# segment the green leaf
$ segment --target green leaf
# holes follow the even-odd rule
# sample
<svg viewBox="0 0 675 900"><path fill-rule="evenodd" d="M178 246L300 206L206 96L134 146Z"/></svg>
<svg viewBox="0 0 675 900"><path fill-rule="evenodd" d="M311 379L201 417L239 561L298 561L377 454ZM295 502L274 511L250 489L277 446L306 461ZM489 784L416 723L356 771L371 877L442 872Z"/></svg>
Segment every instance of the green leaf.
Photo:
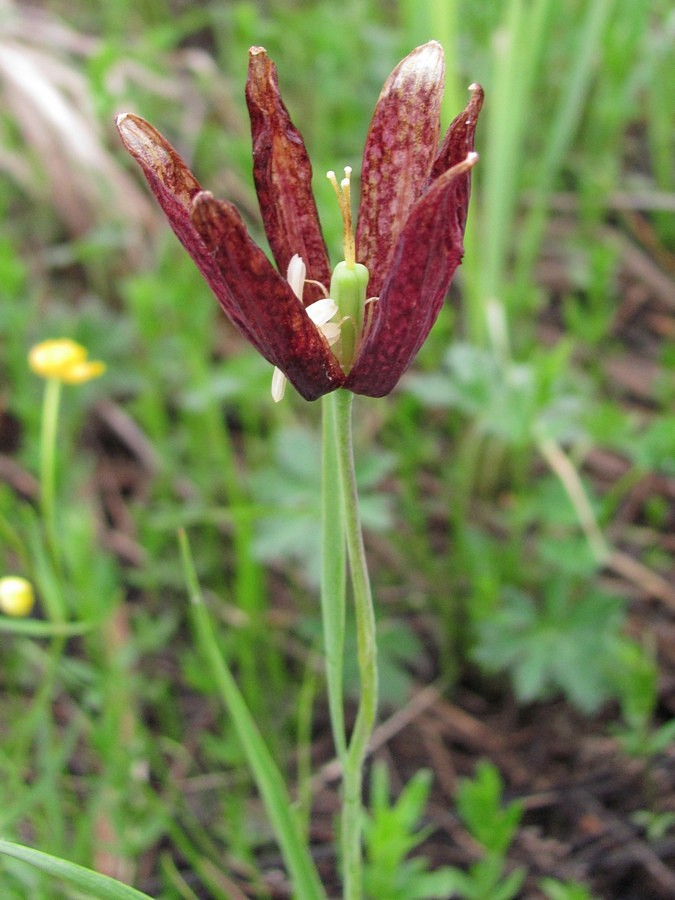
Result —
<svg viewBox="0 0 675 900"><path fill-rule="evenodd" d="M12 842L0 839L0 853L18 859L55 877L66 880L84 892L86 896L95 897L99 900L151 900L148 895L110 877L58 857Z"/></svg>
<svg viewBox="0 0 675 900"><path fill-rule="evenodd" d="M584 419L589 405L579 384L573 383L567 370L570 346L563 342L553 350L545 353L531 353L528 363L511 361L501 362L492 351L458 341L446 352L444 373L409 375L404 384L427 406L456 409L475 421L482 433L495 437L508 446L519 448L532 444L534 436L570 441L585 436Z"/></svg>
<svg viewBox="0 0 675 900"><path fill-rule="evenodd" d="M621 601L596 589L582 589L563 573L547 583L543 600L539 603L520 592L505 593L503 606L478 625L478 642L472 657L490 672L509 671L519 700L527 702L543 699L559 690L584 712L592 712L610 697L622 692L619 676L628 641L622 634L624 615Z"/></svg>
<svg viewBox="0 0 675 900"><path fill-rule="evenodd" d="M429 830L417 828L425 809L431 784L431 772L419 770L405 786L397 800L392 804L388 774L384 764L376 763L372 773L370 811L365 820L364 835L367 852L367 860L364 876L366 895L374 900L385 897L389 900L423 900L453 896L456 892L463 896L471 878L464 873L451 867L443 867L433 872L427 872L428 860L424 857L405 858L409 853L425 839Z"/></svg>
<svg viewBox="0 0 675 900"><path fill-rule="evenodd" d="M497 768L487 761L480 761L477 766L474 778L461 780L457 792L457 808L460 816L473 837L489 851L493 854L503 854L513 839L522 815L522 805L515 801L502 808L503 783ZM487 858L482 863L486 864Z"/></svg>
<svg viewBox="0 0 675 900"><path fill-rule="evenodd" d="M593 895L586 886L575 882L564 883L552 878L543 878L540 883L541 888L549 900L593 900Z"/></svg>

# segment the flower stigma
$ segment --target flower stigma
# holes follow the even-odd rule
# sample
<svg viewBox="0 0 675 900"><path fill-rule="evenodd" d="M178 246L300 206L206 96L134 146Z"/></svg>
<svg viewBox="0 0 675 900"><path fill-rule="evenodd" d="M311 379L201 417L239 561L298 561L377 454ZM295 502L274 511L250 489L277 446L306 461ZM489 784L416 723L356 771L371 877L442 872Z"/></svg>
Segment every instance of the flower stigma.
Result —
<svg viewBox="0 0 675 900"><path fill-rule="evenodd" d="M334 300L341 315L340 326L340 341L335 352L345 373L348 374L353 363L363 328L369 272L365 266L355 261L355 241L351 213L351 192L350 181L352 170L348 165L344 170L345 176L338 185L334 171L328 171L327 176L335 191L343 218L343 242L344 260L335 267L330 284L330 297Z"/></svg>
<svg viewBox="0 0 675 900"><path fill-rule="evenodd" d="M340 208L343 220L343 249L345 261L349 267L355 267L355 243L351 212L351 187L350 183L352 170L351 166L345 166L344 171L345 176L338 185L334 170L327 172L327 177L334 189Z"/></svg>

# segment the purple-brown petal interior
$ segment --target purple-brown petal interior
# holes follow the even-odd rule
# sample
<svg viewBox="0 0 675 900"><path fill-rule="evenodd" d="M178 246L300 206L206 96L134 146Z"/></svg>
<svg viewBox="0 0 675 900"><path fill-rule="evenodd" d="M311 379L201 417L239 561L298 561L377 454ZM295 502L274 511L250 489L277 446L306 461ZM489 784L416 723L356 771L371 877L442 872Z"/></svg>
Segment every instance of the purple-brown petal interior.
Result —
<svg viewBox="0 0 675 900"><path fill-rule="evenodd" d="M361 196L356 234L357 260L367 266L370 273L370 290L375 296L380 292L398 239L410 210L421 194L428 180L438 149L440 125L440 111L444 82L444 60L441 45L432 41L413 50L394 70L386 81L376 105L364 148L361 176Z"/></svg>
<svg viewBox="0 0 675 900"><path fill-rule="evenodd" d="M265 230L279 270L284 276L293 254L301 255L307 267L307 277L328 287L330 282L330 265L312 190L312 168L303 139L293 124L279 92L276 67L262 47L252 47L249 52L249 69L246 90L246 99L250 115L253 147L253 174ZM308 284L305 293L305 303L309 304L321 296L319 289Z"/></svg>
<svg viewBox="0 0 675 900"><path fill-rule="evenodd" d="M252 241L238 212L232 204L214 199L210 193L202 192L195 198L192 217L194 225L211 253L215 265L228 276L229 288L239 314L248 324L254 335L252 341L266 359L280 368L305 399L313 400L339 387L344 381L344 374L324 337L311 320L286 281L276 271L260 248Z"/></svg>
<svg viewBox="0 0 675 900"><path fill-rule="evenodd" d="M345 387L357 393L375 397L384 396L392 390L415 356L436 320L453 275L462 258L464 225L466 217L464 181L476 155L438 178L412 209L397 245L389 274L379 299L374 302L372 323L359 351L356 361L345 383Z"/></svg>

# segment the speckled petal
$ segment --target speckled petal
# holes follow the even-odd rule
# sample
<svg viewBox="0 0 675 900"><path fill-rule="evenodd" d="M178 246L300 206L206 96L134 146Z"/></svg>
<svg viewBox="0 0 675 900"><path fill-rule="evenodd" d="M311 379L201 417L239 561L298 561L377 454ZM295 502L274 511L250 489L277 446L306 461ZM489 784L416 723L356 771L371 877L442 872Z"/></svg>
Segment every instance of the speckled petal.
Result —
<svg viewBox="0 0 675 900"><path fill-rule="evenodd" d="M259 349L254 332L243 317L224 275L215 263L211 252L191 222L192 201L201 190L201 186L177 152L155 128L142 118L132 114L122 114L116 118L116 124L125 147L141 167L151 189L161 206L173 230L194 261L230 319L245 337Z"/></svg>
<svg viewBox="0 0 675 900"><path fill-rule="evenodd" d="M417 353L436 320L453 275L462 258L464 225L466 217L465 178L478 157L471 153L467 160L440 176L412 209L396 247L390 270L379 299L374 304L372 323L345 384L353 392L375 397L385 396L392 390Z"/></svg>
<svg viewBox="0 0 675 900"><path fill-rule="evenodd" d="M217 200L207 192L202 192L194 199L192 221L210 253L214 264L227 279L231 295L239 314L253 333L251 340L264 357L283 372L305 399L313 400L341 386L344 381L344 375L326 340L310 318L287 282L278 274L261 249L252 241L236 208L230 203Z"/></svg>
<svg viewBox="0 0 675 900"><path fill-rule="evenodd" d="M440 126L440 107L444 84L444 57L441 45L434 40L413 50L394 70L385 83L374 111L364 151L361 175L361 198L356 235L356 260L366 265L370 274L369 290L374 296L379 293L390 264L395 246L411 208L421 194L428 180L438 149Z"/></svg>
<svg viewBox="0 0 675 900"><path fill-rule="evenodd" d="M456 117L450 125L444 139L443 143L432 168L430 183L449 169L466 158L467 154L474 150L474 141L477 122L484 100L484 93L481 86L474 83L469 88L471 95L469 102L461 114ZM458 202L465 211L465 218L462 222L462 228L464 228L468 207L471 179L470 173L464 176L463 187L457 185L457 196Z"/></svg>
<svg viewBox="0 0 675 900"><path fill-rule="evenodd" d="M302 137L293 124L279 93L276 67L262 47L252 47L249 52L249 70L246 91L246 98L250 116L253 145L254 178L265 230L279 271L285 273L289 262L294 254L300 255L307 265L308 277L327 286L330 282L330 265L311 186L312 168ZM303 302L309 304L322 295L317 288L307 285Z"/></svg>

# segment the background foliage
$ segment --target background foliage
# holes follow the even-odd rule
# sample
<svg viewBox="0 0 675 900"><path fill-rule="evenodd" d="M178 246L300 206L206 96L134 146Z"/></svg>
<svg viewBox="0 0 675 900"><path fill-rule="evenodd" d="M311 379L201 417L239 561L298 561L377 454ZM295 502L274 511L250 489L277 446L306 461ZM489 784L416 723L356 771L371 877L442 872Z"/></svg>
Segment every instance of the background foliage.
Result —
<svg viewBox="0 0 675 900"><path fill-rule="evenodd" d="M0 833L113 874L157 896L244 896L276 896L268 831L242 766L241 749L219 712L189 632L175 530L188 528L200 578L221 625L220 639L263 733L306 797L311 766L329 753L317 640L318 408L290 395L279 408L270 402L270 368L233 333L159 214L115 138L112 116L123 109L141 113L171 139L211 191L236 201L256 238L263 241L252 182L243 89L249 45L262 44L277 62L284 98L310 149L324 231L336 261L342 226L323 172L359 161L372 107L385 76L409 49L433 36L443 43L448 63L445 124L465 105L467 84L478 80L486 90L465 259L449 302L410 374L387 401L357 400L358 463L379 614L383 716L404 708L417 684L437 680L449 697L461 683L490 695L511 690L522 707L560 697L587 715L605 711L627 751L648 756L669 746L672 729L653 718L659 699L659 650L655 633L630 627L631 602L647 598L673 612L672 545L657 538L674 525L673 495L658 487L675 477L673 255L672 9L657 0L450 2L181 2L162 1L1 3L0 44L0 572L24 574L36 583L40 627L0 618ZM75 338L109 366L106 378L65 394L59 444L60 541L66 572L56 572L45 557L35 500L42 386L25 365L31 344L60 334ZM429 788L421 778L391 807L386 780L376 783L369 853L382 877L387 821L409 835L402 856L418 844L412 832ZM4 897L58 896L42 874L2 859ZM499 808L499 776L483 768L459 796L470 833L482 783ZM522 810L507 806L508 836L477 836L498 877ZM621 513L636 484L652 483L628 528ZM471 897L471 877L441 873L435 883ZM600 472L602 452L621 464Z"/></svg>

